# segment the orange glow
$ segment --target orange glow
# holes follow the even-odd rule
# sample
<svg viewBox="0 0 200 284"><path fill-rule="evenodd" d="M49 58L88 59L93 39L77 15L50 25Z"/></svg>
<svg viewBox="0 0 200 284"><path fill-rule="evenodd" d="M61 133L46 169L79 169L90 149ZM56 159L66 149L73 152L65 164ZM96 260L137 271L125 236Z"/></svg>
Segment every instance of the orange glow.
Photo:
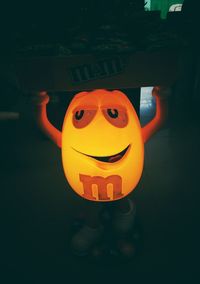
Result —
<svg viewBox="0 0 200 284"><path fill-rule="evenodd" d="M141 129L140 123L136 113L132 105L126 96L120 91L95 90L91 92L82 92L76 95L70 104L66 113L63 125L62 133L52 125L47 116L46 112L46 108L49 98L46 92L40 92L36 100L37 105L36 114L36 118L39 126L44 133L58 146L62 148L62 159L65 175L72 188L77 194L86 199L94 201L113 201L124 197L134 190L139 181L143 171L144 153L144 143L161 127L167 116L168 107L166 98L170 93L170 89L163 87L154 87L152 93L156 98L156 115L150 122Z"/></svg>
<svg viewBox="0 0 200 284"><path fill-rule="evenodd" d="M37 108L36 113L37 111L36 119L39 126L42 131L59 147L61 147L61 136L62 138L61 132L57 129L50 123L48 119L46 110L46 106L49 101L49 98L46 92L40 92L39 94L39 98L36 99L40 101L37 101Z"/></svg>
<svg viewBox="0 0 200 284"><path fill-rule="evenodd" d="M67 179L73 190L82 197L89 200L98 201L112 201L123 198L131 192L135 188L139 181L143 170L144 152L144 146L141 127L136 113L132 105L126 96L121 91L109 91L101 89L88 92L81 92L75 96L69 106L65 116L62 132L62 159L64 171Z"/></svg>

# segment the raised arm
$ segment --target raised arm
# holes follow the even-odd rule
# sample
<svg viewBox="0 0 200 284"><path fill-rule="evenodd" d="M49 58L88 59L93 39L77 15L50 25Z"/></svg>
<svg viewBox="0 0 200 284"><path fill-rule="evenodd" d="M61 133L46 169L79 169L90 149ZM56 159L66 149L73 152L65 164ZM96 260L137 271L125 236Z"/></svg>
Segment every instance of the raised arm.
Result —
<svg viewBox="0 0 200 284"><path fill-rule="evenodd" d="M49 97L46 92L40 92L34 97L33 102L36 106L35 111L35 117L37 124L44 134L48 136L57 146L61 148L61 132L50 123L47 116L46 105L47 105L49 101Z"/></svg>
<svg viewBox="0 0 200 284"><path fill-rule="evenodd" d="M165 87L160 87L156 86L158 87L154 87L152 91L152 95L155 96L156 100L156 113L153 119L146 125L142 128L142 134L144 143L148 141L154 133L156 133L161 127L165 121L167 117L168 111L168 105L167 98L170 94L170 89Z"/></svg>

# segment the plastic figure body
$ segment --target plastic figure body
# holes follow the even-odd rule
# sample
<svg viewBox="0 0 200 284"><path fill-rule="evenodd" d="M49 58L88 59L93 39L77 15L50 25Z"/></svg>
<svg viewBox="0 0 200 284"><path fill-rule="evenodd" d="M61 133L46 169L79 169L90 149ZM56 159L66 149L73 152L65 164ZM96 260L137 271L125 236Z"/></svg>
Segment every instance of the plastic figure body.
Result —
<svg viewBox="0 0 200 284"><path fill-rule="evenodd" d="M131 192L136 186L140 179L143 170L144 152L144 143L161 127L166 115L166 101L160 98L160 87L155 87L152 92L156 99L156 115L148 124L141 128L139 120L135 111L128 98L119 90L109 91L101 89L88 92L82 92L77 94L71 102L66 113L63 124L62 133L58 130L49 122L46 112L46 105L49 99L45 91L40 93L40 102L37 109L37 119L40 127L54 143L62 149L62 158L65 175L74 191L85 199L96 201L114 201L123 198ZM97 191L95 194L93 185L97 185ZM112 187L108 186L112 183Z"/></svg>
<svg viewBox="0 0 200 284"><path fill-rule="evenodd" d="M119 208L124 215L118 215L118 222L113 222L116 228L121 229L125 231L129 229L133 222L135 213L135 209L130 199L124 198L135 188L139 181L143 171L144 151L144 145L151 137L162 125L165 120L167 113L167 102L165 98L168 94L168 88L154 87L152 93L156 100L156 113L154 118L142 128L136 113L132 105L126 96L122 92L117 90L111 91L100 89L89 92L83 92L79 93L75 96L70 104L66 113L63 125L62 132L55 128L49 121L47 117L46 108L49 98L46 92L40 92L38 97L37 108L37 122L42 131L59 147L62 149L62 158L65 175L71 186L75 192L84 198L94 202L93 210L97 212L89 215L86 230L83 235L75 238L74 245L78 250L85 251L90 245L87 241L91 242L91 234L96 238L102 231L99 226L98 214L98 210L94 210L97 203L114 201L118 202ZM83 246L83 236L89 236ZM120 228L120 217L122 222Z"/></svg>

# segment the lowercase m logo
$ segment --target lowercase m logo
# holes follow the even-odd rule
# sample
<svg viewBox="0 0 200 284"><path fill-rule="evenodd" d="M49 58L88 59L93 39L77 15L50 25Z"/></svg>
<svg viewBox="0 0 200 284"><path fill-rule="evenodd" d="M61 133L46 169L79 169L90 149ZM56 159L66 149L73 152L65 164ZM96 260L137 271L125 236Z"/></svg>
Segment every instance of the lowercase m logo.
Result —
<svg viewBox="0 0 200 284"><path fill-rule="evenodd" d="M119 199L123 196L122 191L122 178L118 175L112 175L105 178L104 177L96 176L92 176L80 174L79 177L83 185L83 188L84 192L82 196L87 199L92 200L96 200L95 196L93 194L93 190L92 185L96 185L98 189L98 197L100 201L105 201L110 200L109 196L108 195L108 190L107 188L109 184L111 184L113 189L113 200Z"/></svg>

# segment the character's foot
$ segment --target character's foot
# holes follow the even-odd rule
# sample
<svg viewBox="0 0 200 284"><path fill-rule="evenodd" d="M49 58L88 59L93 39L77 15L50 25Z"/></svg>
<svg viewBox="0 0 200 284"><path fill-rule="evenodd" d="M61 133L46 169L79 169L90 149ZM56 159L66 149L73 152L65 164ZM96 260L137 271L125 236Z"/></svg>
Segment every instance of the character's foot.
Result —
<svg viewBox="0 0 200 284"><path fill-rule="evenodd" d="M123 213L118 210L115 212L113 220L113 228L117 233L124 234L128 233L133 227L135 222L136 211L136 207L132 200L131 199L127 199L127 201L129 204L129 209L127 212Z"/></svg>
<svg viewBox="0 0 200 284"><path fill-rule="evenodd" d="M92 247L100 241L103 235L104 228L102 227L104 226L100 226L96 228L92 228L86 225L85 225L73 236L71 244L72 246L72 250L74 254L81 256L87 255Z"/></svg>
<svg viewBox="0 0 200 284"><path fill-rule="evenodd" d="M118 252L121 257L130 258L134 257L136 253L136 244L133 243L135 242L128 240L120 240L117 242L117 246Z"/></svg>

